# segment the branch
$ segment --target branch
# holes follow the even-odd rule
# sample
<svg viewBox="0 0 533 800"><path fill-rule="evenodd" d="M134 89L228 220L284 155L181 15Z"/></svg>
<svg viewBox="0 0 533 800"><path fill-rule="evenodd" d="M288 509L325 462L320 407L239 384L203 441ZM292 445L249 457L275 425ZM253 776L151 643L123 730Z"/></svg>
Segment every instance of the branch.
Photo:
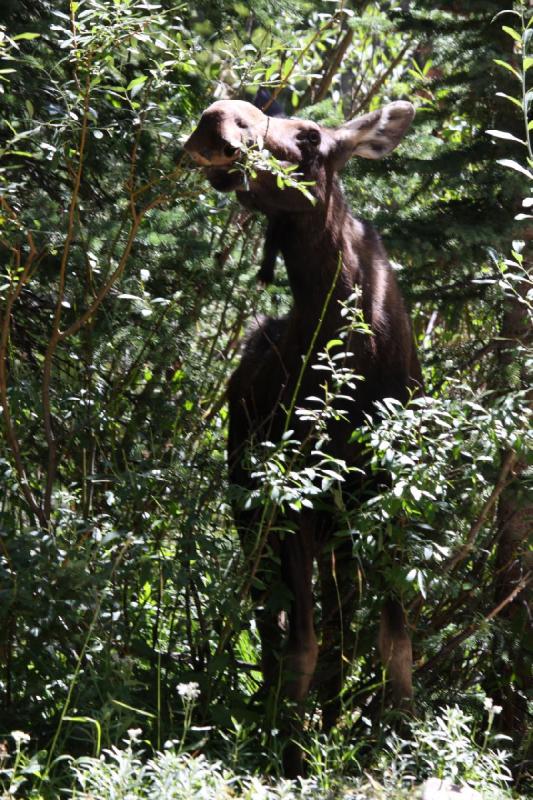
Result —
<svg viewBox="0 0 533 800"><path fill-rule="evenodd" d="M21 456L20 447L12 417L7 389L7 380L6 359L12 311L13 307L29 278L31 266L43 256L45 251L37 252L31 232L26 233L30 250L26 263L19 278L16 288L8 295L0 331L0 402L2 409L7 441L12 454L19 483L23 494L29 508L42 525L45 521L38 503L33 494ZM15 219L15 214L5 200L1 197L1 205L11 217ZM16 262L20 264L20 250L14 247Z"/></svg>
<svg viewBox="0 0 533 800"><path fill-rule="evenodd" d="M533 574L529 571L517 584L511 592L496 606L478 622L470 624L461 632L450 639L433 658L416 668L417 673L422 673L431 670L435 665L480 628L482 624L489 621L498 615L504 608L515 600L518 595L532 583Z"/></svg>
<svg viewBox="0 0 533 800"><path fill-rule="evenodd" d="M349 28L334 51L331 55L330 62L313 97L313 103L317 103L324 99L330 87L336 73L340 67L347 50L352 42L354 34L353 28Z"/></svg>
<svg viewBox="0 0 533 800"><path fill-rule="evenodd" d="M72 242L74 234L75 217L83 171L84 158L88 132L88 116L90 96L90 75L88 72L85 89L84 104L79 150L79 159L70 202L67 233L61 259L57 300L49 343L45 355L43 369L42 397L44 429L49 451L47 475L43 504L43 513L46 520L50 518L51 506L51 498L57 465L57 448L55 436L53 429L50 399L50 389L53 358L61 337L59 328L62 312L66 279L66 271Z"/></svg>
<svg viewBox="0 0 533 800"><path fill-rule="evenodd" d="M354 116L364 110L389 76L394 69L401 61L412 44L412 40L409 40L389 65L388 67L374 83L367 92L359 104L353 112Z"/></svg>
<svg viewBox="0 0 533 800"><path fill-rule="evenodd" d="M443 564L443 571L453 571L461 561L467 558L473 548L477 536L489 514L506 485L509 473L518 459L515 451L509 450L506 454L502 463L497 481L479 516L472 526L465 543Z"/></svg>

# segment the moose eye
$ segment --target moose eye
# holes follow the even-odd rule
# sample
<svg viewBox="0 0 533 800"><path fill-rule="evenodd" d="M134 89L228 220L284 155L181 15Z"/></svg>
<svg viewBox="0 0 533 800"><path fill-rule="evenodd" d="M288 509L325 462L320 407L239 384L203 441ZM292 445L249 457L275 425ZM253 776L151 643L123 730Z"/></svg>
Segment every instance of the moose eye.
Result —
<svg viewBox="0 0 533 800"><path fill-rule="evenodd" d="M226 144L223 149L223 152L226 157L230 158L234 156L238 151L238 148L233 146L229 144Z"/></svg>
<svg viewBox="0 0 533 800"><path fill-rule="evenodd" d="M319 131L318 131L314 129L310 129L307 135L307 138L310 144L315 145L315 146L319 144L321 139Z"/></svg>

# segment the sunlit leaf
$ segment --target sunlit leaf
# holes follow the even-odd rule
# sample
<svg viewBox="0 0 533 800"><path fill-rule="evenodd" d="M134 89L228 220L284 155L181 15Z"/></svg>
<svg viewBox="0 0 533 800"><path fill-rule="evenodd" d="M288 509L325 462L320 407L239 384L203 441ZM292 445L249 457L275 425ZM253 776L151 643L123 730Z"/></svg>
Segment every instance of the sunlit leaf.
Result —
<svg viewBox="0 0 533 800"><path fill-rule="evenodd" d="M499 159L496 163L514 170L526 175L529 179L533 180L533 173L517 162L511 159Z"/></svg>
<svg viewBox="0 0 533 800"><path fill-rule="evenodd" d="M520 139L512 134L508 132L504 131L490 129L485 131L486 133L496 138L511 140L519 143L525 146L526 142Z"/></svg>
<svg viewBox="0 0 533 800"><path fill-rule="evenodd" d="M17 35L13 37L14 42L15 41L24 40L32 40L37 38L41 36L39 33L30 32L26 32Z"/></svg>
<svg viewBox="0 0 533 800"><path fill-rule="evenodd" d="M519 81L522 81L522 77L520 73L510 64L500 59L494 59L494 63L506 69L512 73Z"/></svg>
<svg viewBox="0 0 533 800"><path fill-rule="evenodd" d="M505 26L502 26L502 30L504 31L516 41L522 43L522 37L520 33L514 29L508 26L503 25Z"/></svg>

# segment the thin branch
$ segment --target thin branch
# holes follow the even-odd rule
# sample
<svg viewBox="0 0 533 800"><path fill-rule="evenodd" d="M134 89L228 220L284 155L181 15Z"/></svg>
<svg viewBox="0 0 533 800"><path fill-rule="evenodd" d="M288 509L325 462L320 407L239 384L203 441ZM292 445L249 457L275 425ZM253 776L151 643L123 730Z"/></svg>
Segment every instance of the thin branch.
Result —
<svg viewBox="0 0 533 800"><path fill-rule="evenodd" d="M313 103L317 103L324 99L330 87L334 77L341 65L347 50L353 41L354 31L351 27L345 33L343 37L331 56L330 62L313 97Z"/></svg>
<svg viewBox="0 0 533 800"><path fill-rule="evenodd" d="M28 231L26 235L30 250L27 260L18 279L17 287L8 295L0 331L0 401L2 408L7 441L12 454L21 489L29 508L35 515L42 525L44 521L39 505L32 491L22 459L18 438L12 417L7 389L7 374L6 365L12 309L29 278L32 266L43 256L45 251L37 252L32 234ZM4 210L13 218L17 217L3 197L0 202ZM20 252L19 248L14 248L17 263L20 263Z"/></svg>
<svg viewBox="0 0 533 800"><path fill-rule="evenodd" d="M136 212L136 216L133 221L124 250L118 265L107 281L101 288L91 306L74 322L65 330L59 333L59 339L62 340L78 332L95 313L116 281L123 272L131 251L132 246L145 213L164 199L162 197L158 197L143 209L139 212Z"/></svg>
<svg viewBox="0 0 533 800"><path fill-rule="evenodd" d="M88 118L90 95L90 76L88 72L85 88L84 105L80 139L78 168L75 175L69 210L67 233L61 259L57 300L49 343L44 357L43 372L42 397L44 429L49 451L46 485L43 503L43 513L46 520L50 518L52 492L57 466L57 445L52 423L52 417L50 399L51 373L54 355L61 337L59 326L61 319L64 297L66 278L66 272L72 241L74 236L75 220L84 162L84 158L88 132Z"/></svg>
<svg viewBox="0 0 533 800"><path fill-rule="evenodd" d="M288 84L288 80L307 52L316 41L320 39L321 35L324 33L336 23L338 18L338 14L335 14L320 28L316 32L302 49L298 57L294 61L293 65L285 77L281 80L279 85L274 91L269 99L261 109L265 114L275 101L281 92Z"/></svg>
<svg viewBox="0 0 533 800"><path fill-rule="evenodd" d="M408 50L413 44L412 40L409 40L393 60L385 71L379 77L370 88L353 112L353 115L357 115L366 108L374 96L380 89L395 68L402 60Z"/></svg>
<svg viewBox="0 0 533 800"><path fill-rule="evenodd" d="M463 630L448 641L435 656L423 664L416 667L416 672L421 673L432 670L436 665L440 661L444 658L480 628L485 623L491 620L499 614L507 606L515 600L517 596L529 586L532 582L533 574L529 571L516 585L512 591L496 606L478 622L472 623Z"/></svg>
<svg viewBox="0 0 533 800"><path fill-rule="evenodd" d="M509 473L518 459L514 451L508 450L504 458L500 470L497 481L479 516L471 527L467 538L465 542L456 553L451 556L443 565L443 570L447 572L455 570L458 564L466 558L472 550L479 532L502 492L506 486Z"/></svg>

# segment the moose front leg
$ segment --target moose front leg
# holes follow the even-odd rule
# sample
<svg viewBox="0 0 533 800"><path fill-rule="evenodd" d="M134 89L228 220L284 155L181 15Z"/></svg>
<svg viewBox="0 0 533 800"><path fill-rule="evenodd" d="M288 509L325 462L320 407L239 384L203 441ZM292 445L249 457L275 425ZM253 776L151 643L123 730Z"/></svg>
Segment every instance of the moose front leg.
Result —
<svg viewBox="0 0 533 800"><path fill-rule="evenodd" d="M326 733L336 724L342 710L342 691L346 674L354 659L355 635L352 629L352 623L359 598L360 591L357 580L357 562L353 555L353 547L351 539L343 540L335 549L328 545L318 559L322 605L322 637L316 679L316 686L322 711L322 728Z"/></svg>
<svg viewBox="0 0 533 800"><path fill-rule="evenodd" d="M292 596L288 614L289 620L288 638L283 657L283 693L287 698L295 703L295 713L292 717L287 733L293 739L298 740L302 735L304 704L315 672L319 649L314 626L312 581L314 552L314 519L312 513L302 513L297 531L286 535L281 544L282 577ZM283 755L284 774L290 779L303 774L303 753L297 742L292 741L286 745Z"/></svg>

